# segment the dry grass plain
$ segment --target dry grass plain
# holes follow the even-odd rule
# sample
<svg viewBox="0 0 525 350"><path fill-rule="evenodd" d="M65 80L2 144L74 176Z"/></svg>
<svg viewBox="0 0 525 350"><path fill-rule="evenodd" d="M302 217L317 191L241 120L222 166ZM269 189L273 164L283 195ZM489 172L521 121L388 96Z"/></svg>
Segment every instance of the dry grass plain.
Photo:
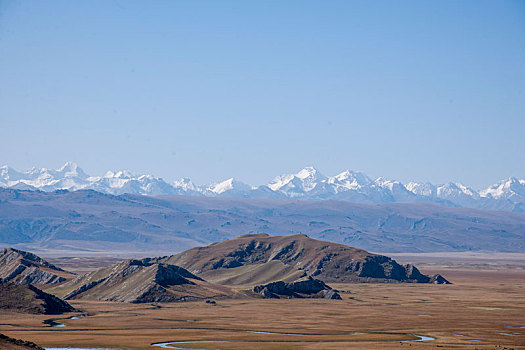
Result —
<svg viewBox="0 0 525 350"><path fill-rule="evenodd" d="M70 303L90 316L77 319L66 319L74 314L57 316L58 321L68 326L59 328L51 327L42 322L52 316L41 316L0 313L0 333L34 342L45 347L94 347L130 349L153 349L152 343L175 341L202 341L173 345L179 348L248 349L508 349L525 349L525 327L525 307L525 266L520 263L509 265L471 263L451 264L432 260L430 264L419 263L424 273L442 273L454 285L396 284L332 284L333 287L347 292L341 293L343 300L273 300L251 299L218 300L215 306L201 301L155 305L76 301ZM402 341L418 339L413 334L432 337L436 340L413 342ZM290 335L253 333L254 332L291 333Z"/></svg>

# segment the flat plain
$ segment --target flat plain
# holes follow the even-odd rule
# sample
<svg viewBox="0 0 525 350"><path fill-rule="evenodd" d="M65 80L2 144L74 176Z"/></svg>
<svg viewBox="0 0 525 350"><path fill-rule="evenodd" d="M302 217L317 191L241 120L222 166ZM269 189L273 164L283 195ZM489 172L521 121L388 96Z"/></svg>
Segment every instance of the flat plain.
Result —
<svg viewBox="0 0 525 350"><path fill-rule="evenodd" d="M427 349L435 348L452 349L525 349L525 265L521 259L514 259L508 264L502 264L502 258L495 262L463 259L459 262L452 257L442 259L418 257L418 264L426 274L441 273L454 284L447 285L391 283L331 284L333 288L340 289L343 300L298 299L288 300L248 299L243 298L224 300L217 299L215 304L202 301L158 304L132 304L111 302L71 301L72 305L83 312L56 316L53 321L67 325L63 327L53 327L43 322L52 317L8 313L2 312L0 319L0 332L13 337L32 341L44 347L80 347L154 349L153 343L180 342L171 346L184 349L202 348L225 349ZM397 257L398 260L412 260L413 257Z"/></svg>

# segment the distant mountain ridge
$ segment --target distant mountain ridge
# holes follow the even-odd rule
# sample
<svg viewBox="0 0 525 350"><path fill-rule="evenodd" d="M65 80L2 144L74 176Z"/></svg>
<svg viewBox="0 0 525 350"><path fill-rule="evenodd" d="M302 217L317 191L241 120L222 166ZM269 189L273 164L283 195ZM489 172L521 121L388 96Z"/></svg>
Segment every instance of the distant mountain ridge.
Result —
<svg viewBox="0 0 525 350"><path fill-rule="evenodd" d="M32 168L24 172L17 171L7 166L0 167L0 187L28 190L40 190L48 192L59 190L79 190L92 189L103 193L117 195L123 194L160 195L172 194L217 197L242 198L278 198L316 200L338 200L368 204L391 203L413 203L420 202L433 203L447 206L520 212L525 212L525 180L512 177L494 184L483 190L477 191L463 184L451 182L441 185L413 182L407 184L381 177L374 180L363 173L347 170L329 178L312 167L306 167L295 174L287 174L278 176L268 184L257 186L252 186L232 178L220 182L203 185L196 185L187 177L170 183L148 174L136 176L127 171L109 171L102 176L89 176L75 163L69 162L57 170Z"/></svg>
<svg viewBox="0 0 525 350"><path fill-rule="evenodd" d="M47 251L82 254L97 254L134 253L126 256L169 255L186 249L236 237L243 234L264 232L273 235L290 235L304 233L310 237L345 244L375 252L431 252L472 251L525 252L525 213L448 207L429 203L401 203L359 204L342 201L312 201L288 199L266 199L166 195L157 197L128 194L116 196L91 190L44 192L0 188L0 246L39 252Z"/></svg>

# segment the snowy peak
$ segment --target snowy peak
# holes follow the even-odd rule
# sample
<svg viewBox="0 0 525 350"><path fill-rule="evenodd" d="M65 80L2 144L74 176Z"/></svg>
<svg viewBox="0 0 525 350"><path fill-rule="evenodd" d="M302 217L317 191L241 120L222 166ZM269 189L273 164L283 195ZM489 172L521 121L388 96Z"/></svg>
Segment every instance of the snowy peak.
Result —
<svg viewBox="0 0 525 350"><path fill-rule="evenodd" d="M31 168L24 172L18 172L7 166L3 166L0 170L0 183L4 184L7 187L11 187L23 189L34 189L51 190L55 187L65 187L72 186L77 183L82 183L88 176L80 169L76 163L68 162L61 167L55 170L44 168Z"/></svg>
<svg viewBox="0 0 525 350"><path fill-rule="evenodd" d="M295 176L300 179L304 181L305 180L315 180L320 181L325 179L326 177L320 173L317 169L311 166L308 166L299 171Z"/></svg>
<svg viewBox="0 0 525 350"><path fill-rule="evenodd" d="M128 171L109 171L103 176L92 177L87 175L75 162L68 162L56 170L44 168L32 168L24 172L18 172L6 166L0 168L0 185L7 187L19 189L51 191L64 189L73 190L91 189L105 193L116 194L128 193L154 195L173 193L174 189L160 178L156 178L150 175L143 175L136 177Z"/></svg>
<svg viewBox="0 0 525 350"><path fill-rule="evenodd" d="M522 201L525 199L525 180L520 180L514 177L511 177L506 180L503 180L495 184L480 192L481 196L486 197L497 199L518 199Z"/></svg>
<svg viewBox="0 0 525 350"><path fill-rule="evenodd" d="M288 175L282 175L278 176L271 181L268 185L269 188L274 191L278 191L287 184L294 178L294 175L290 174L286 174Z"/></svg>
<svg viewBox="0 0 525 350"><path fill-rule="evenodd" d="M67 177L71 178L76 177L84 179L88 177L87 175L76 163L72 162L66 162L63 166L56 170L55 173L57 177L60 176Z"/></svg>
<svg viewBox="0 0 525 350"><path fill-rule="evenodd" d="M327 186L331 187L332 191L337 194L337 193L350 192L362 192L372 184L372 180L367 176L360 172L356 172L348 170L340 173L335 176L329 177L326 181Z"/></svg>
<svg viewBox="0 0 525 350"><path fill-rule="evenodd" d="M417 201L417 195L407 189L404 184L396 180L390 180L383 177L378 177L374 182L375 186L385 191L386 191L386 195L391 197L392 201L397 202L412 202Z"/></svg>
<svg viewBox="0 0 525 350"><path fill-rule="evenodd" d="M408 192L412 193L406 189L406 188L401 182L387 179L388 178L380 177L374 181L374 185L379 188L390 191L391 192Z"/></svg>
<svg viewBox="0 0 525 350"><path fill-rule="evenodd" d="M317 183L326 181L328 179L316 169L310 166L304 168L295 175L296 178L301 180L301 184L303 189L308 192L312 190L316 187Z"/></svg>
<svg viewBox="0 0 525 350"><path fill-rule="evenodd" d="M384 188L390 189L391 190L396 186L402 186L404 187L401 183L397 181L393 181L388 179L384 177L379 177L373 182L378 186Z"/></svg>
<svg viewBox="0 0 525 350"><path fill-rule="evenodd" d="M196 185L188 178L181 178L181 179L174 181L173 184L174 187L183 191L197 191L198 189Z"/></svg>
<svg viewBox="0 0 525 350"><path fill-rule="evenodd" d="M372 181L368 176L361 172L358 172L347 170L331 178L329 182L336 183L345 184L350 187L365 186L369 185Z"/></svg>
<svg viewBox="0 0 525 350"><path fill-rule="evenodd" d="M365 173L347 170L333 176L327 177L311 166L306 167L294 174L286 174L275 177L269 184L255 187L232 178L220 182L199 186L187 178L177 180L170 184L158 177L148 174L144 174L137 176L126 170L106 172L103 176L88 176L75 162L67 162L58 169L34 168L21 172L7 166L0 167L0 186L14 189L52 191L65 189L71 191L89 189L116 195L126 193L146 195L160 195L171 194L249 198L290 198L308 200L318 200L331 199L361 203L422 202L453 206L495 210L505 210L525 212L525 180L512 177L501 181L481 191L477 191L463 184L454 182L438 185L427 183L411 182L406 185L399 181L380 177L372 181Z"/></svg>
<svg viewBox="0 0 525 350"><path fill-rule="evenodd" d="M312 165L304 168L295 174L287 174L276 177L268 186L271 190L284 192L293 190L294 193L308 192L314 189L318 183L326 181L327 178L316 169Z"/></svg>
<svg viewBox="0 0 525 350"><path fill-rule="evenodd" d="M20 180L23 175L23 174L6 165L5 165L1 167L0 168L0 182L6 183L6 184L10 181L15 181Z"/></svg>
<svg viewBox="0 0 525 350"><path fill-rule="evenodd" d="M130 179L134 178L133 174L130 172L126 170L121 170L123 171L108 171L105 173L104 178L108 178L109 179L113 178L120 179Z"/></svg>
<svg viewBox="0 0 525 350"><path fill-rule="evenodd" d="M478 200L480 196L478 192L460 183L456 183L450 182L450 183L443 185L437 187L437 196L441 198L462 197L470 197Z"/></svg>
<svg viewBox="0 0 525 350"><path fill-rule="evenodd" d="M406 185L407 190L408 190L416 195L433 198L437 197L437 187L434 185L430 183L425 183L411 182Z"/></svg>
<svg viewBox="0 0 525 350"><path fill-rule="evenodd" d="M210 192L219 195L229 191L243 192L249 192L252 188L248 185L242 182L238 181L233 178L231 178L221 182L209 185L206 189Z"/></svg>
<svg viewBox="0 0 525 350"><path fill-rule="evenodd" d="M78 168L79 170L78 164L74 162L68 161L63 166L58 169L57 168L57 172L61 172L76 171Z"/></svg>

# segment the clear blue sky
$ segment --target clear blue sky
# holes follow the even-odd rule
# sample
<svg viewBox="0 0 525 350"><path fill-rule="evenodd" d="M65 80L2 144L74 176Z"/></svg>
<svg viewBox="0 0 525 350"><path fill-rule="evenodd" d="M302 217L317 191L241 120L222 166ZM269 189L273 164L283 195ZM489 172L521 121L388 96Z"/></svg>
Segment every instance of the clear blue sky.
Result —
<svg viewBox="0 0 525 350"><path fill-rule="evenodd" d="M293 172L312 164L329 176L346 169L361 170L373 177L435 182L460 181L479 189L507 176L525 177L525 1L271 1L0 1L0 162L22 170L32 166L57 167L68 160L75 161L90 174L98 175L109 169L128 169L136 173L148 172L170 181L185 175L200 184L233 176L250 184L261 184L283 172Z"/></svg>

